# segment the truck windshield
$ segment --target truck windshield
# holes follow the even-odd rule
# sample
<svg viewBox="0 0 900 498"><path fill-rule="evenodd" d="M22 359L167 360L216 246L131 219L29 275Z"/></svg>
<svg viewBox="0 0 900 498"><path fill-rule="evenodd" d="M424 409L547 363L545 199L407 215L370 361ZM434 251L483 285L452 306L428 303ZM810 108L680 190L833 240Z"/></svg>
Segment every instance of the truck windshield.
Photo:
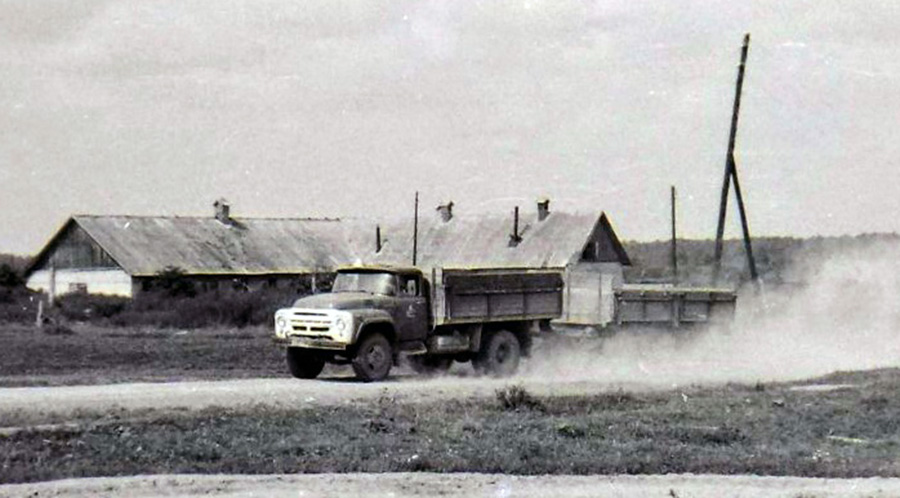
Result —
<svg viewBox="0 0 900 498"><path fill-rule="evenodd" d="M383 295L395 295L396 291L395 276L390 273L368 272L362 273L338 273L334 282L332 292L364 292Z"/></svg>

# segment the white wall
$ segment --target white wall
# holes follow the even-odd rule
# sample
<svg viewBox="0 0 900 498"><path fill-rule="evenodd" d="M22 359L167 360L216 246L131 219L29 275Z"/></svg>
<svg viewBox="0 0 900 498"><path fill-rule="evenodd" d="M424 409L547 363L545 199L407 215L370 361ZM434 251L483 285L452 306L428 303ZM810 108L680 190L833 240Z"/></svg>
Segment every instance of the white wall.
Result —
<svg viewBox="0 0 900 498"><path fill-rule="evenodd" d="M129 297L133 297L132 280L130 276L120 269L76 270L59 269L55 273L55 295L60 295L75 291L78 284L87 285L87 293ZM26 284L28 288L36 291L49 292L51 274L50 270L37 270L29 277Z"/></svg>

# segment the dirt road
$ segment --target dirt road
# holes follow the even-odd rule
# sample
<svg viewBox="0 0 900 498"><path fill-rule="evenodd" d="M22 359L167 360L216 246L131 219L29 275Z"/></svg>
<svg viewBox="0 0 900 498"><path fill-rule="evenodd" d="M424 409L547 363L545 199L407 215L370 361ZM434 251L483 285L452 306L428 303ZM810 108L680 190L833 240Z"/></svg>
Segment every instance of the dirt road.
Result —
<svg viewBox="0 0 900 498"><path fill-rule="evenodd" d="M587 394L625 390L669 389L698 384L721 384L729 381L750 382L779 376L778 369L770 368L763 374L738 362L729 365L721 358L699 360L690 355L660 361L643 348L643 357L636 358L629 354L600 357L580 351L549 352L526 363L520 374L508 379L475 378L469 365L455 364L449 375L430 379L414 375L399 367L386 382L367 384L356 381L348 368L330 370L317 380L299 380L287 377L213 381L193 381L158 383L132 383L51 387L0 388L0 415L13 411L62 413L86 409L103 411L115 408L132 409L155 408L197 409L209 406L235 406L249 404L279 405L293 407L342 404L386 395L404 402L418 402L452 398L491 396L498 387L514 384L521 385L535 395Z"/></svg>
<svg viewBox="0 0 900 498"><path fill-rule="evenodd" d="M0 486L0 497L21 497L30 496L76 498L92 496L116 496L138 498L161 496L174 497L196 497L213 495L223 497L265 496L276 497L489 497L493 498L563 496L571 498L586 497L667 497L717 498L722 496L757 497L900 497L900 479L819 479L784 477L690 475L642 476L514 476L483 474L442 474L414 473L410 474L338 474L237 476L167 475L112 478L77 479L31 484Z"/></svg>
<svg viewBox="0 0 900 498"><path fill-rule="evenodd" d="M233 406L256 404L295 407L345 404L360 400L388 396L402 402L420 402L440 399L491 396L499 387L519 383L535 394L597 393L618 389L623 385L600 381L544 381L532 378L492 379L480 379L451 376L431 379L409 376L397 376L386 382L368 384L359 382L351 377L333 376L317 380L277 379L257 379L161 383L136 383L101 385L51 387L0 388L0 414L14 412L62 414L85 409L103 411L118 408L129 410L151 408L198 409L210 406ZM635 390L641 386L630 386Z"/></svg>

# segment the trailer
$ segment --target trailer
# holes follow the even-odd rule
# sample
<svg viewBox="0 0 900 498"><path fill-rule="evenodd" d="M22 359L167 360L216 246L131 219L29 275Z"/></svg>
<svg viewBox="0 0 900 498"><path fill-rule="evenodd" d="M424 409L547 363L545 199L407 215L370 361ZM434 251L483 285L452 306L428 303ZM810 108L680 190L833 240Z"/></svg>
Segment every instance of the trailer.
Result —
<svg viewBox="0 0 900 498"><path fill-rule="evenodd" d="M626 284L615 293L615 323L617 327L640 326L659 326L676 328L703 325L726 324L734 318L737 296L734 290L715 288L695 288L645 284Z"/></svg>

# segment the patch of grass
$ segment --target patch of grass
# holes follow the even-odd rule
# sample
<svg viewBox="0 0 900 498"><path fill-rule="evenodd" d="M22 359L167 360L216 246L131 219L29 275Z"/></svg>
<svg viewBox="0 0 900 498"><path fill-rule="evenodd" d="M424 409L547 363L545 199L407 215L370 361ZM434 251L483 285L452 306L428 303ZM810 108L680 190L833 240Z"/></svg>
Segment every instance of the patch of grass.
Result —
<svg viewBox="0 0 900 498"><path fill-rule="evenodd" d="M524 410L544 410L544 405L521 386L517 385L506 386L495 391L495 396L500 405L503 410L509 410L513 411Z"/></svg>
<svg viewBox="0 0 900 498"><path fill-rule="evenodd" d="M46 297L29 291L22 286L8 287L0 285L0 323L31 324L36 320L39 301L44 300L44 317L51 322L65 324L73 322L109 326L119 326L169 328L210 328L225 327L238 328L262 325L271 326L276 309L289 305L300 296L296 290L267 288L250 291L232 290L217 290L191 293L171 292L159 289L142 292L133 299L120 297L72 293L60 296L52 307L46 305Z"/></svg>
<svg viewBox="0 0 900 498"><path fill-rule="evenodd" d="M897 425L900 418L900 371L879 372L880 381L851 390L807 392L772 386L760 393L751 385L669 392L548 397L527 396L546 409L505 409L496 399L452 400L429 403L402 403L386 389L379 399L363 403L299 409L265 406L166 412L150 410L101 414L79 413L78 428L24 430L0 439L0 481L15 482L87 476L163 473L258 473L422 471L445 472L494 472L516 474L632 474L699 473L778 475L829 477L900 476L900 432ZM776 396L785 402L780 406L771 403Z"/></svg>
<svg viewBox="0 0 900 498"><path fill-rule="evenodd" d="M272 343L269 328L251 327L240 329L194 329L190 330L143 328L100 327L82 324L72 324L63 331L70 333L50 333L64 330L54 326L46 326L41 330L26 326L0 325L0 386L84 384L137 381L157 381L177 379L214 379L283 376L287 375L282 351Z"/></svg>

